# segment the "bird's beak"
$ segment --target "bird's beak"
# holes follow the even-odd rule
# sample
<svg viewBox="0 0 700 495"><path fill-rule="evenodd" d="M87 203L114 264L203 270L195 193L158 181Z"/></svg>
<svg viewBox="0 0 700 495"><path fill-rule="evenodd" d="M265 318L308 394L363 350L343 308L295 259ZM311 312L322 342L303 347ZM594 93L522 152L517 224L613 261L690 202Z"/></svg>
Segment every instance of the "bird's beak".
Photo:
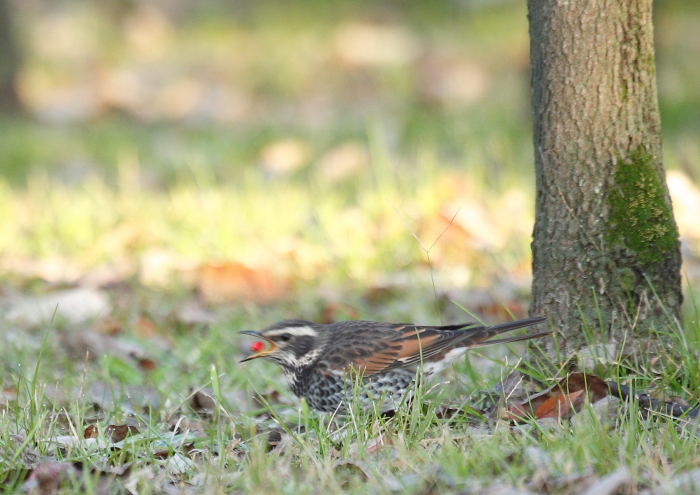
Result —
<svg viewBox="0 0 700 495"><path fill-rule="evenodd" d="M267 341L269 345L266 349L261 350L251 355L246 357L240 361L241 363L247 361L267 356L274 351L277 347L273 342L260 335L259 332L246 330L238 333L252 336Z"/></svg>

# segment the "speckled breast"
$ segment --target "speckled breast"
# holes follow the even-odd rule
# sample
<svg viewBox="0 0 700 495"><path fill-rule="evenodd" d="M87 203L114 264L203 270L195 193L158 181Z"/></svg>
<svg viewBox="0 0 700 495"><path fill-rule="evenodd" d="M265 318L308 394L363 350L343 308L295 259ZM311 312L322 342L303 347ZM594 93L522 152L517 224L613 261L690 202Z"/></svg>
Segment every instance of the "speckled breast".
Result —
<svg viewBox="0 0 700 495"><path fill-rule="evenodd" d="M356 378L334 374L304 373L293 373L285 374L290 387L297 396L305 398L310 407L322 412L333 413L344 415L346 404L356 404L360 407L366 409L378 408L379 412L383 413L395 409L405 400L407 391L412 395L412 389L415 373L402 369L365 378Z"/></svg>

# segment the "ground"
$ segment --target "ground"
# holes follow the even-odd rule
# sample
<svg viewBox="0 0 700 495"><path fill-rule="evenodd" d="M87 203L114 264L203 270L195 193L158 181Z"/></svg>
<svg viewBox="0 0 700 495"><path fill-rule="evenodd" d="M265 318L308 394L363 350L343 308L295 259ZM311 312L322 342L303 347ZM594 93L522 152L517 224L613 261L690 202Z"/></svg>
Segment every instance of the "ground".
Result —
<svg viewBox="0 0 700 495"><path fill-rule="evenodd" d="M660 400L664 413L649 413L638 403L555 386L569 368L554 376L519 364L521 349L481 348L425 386L410 407L389 420L359 411L342 422L312 413L289 392L278 368L266 362L239 363L251 343L236 333L292 317L324 322L352 318L437 324L480 319L493 324L526 315L529 298L534 179L529 112L526 12L520 3L439 4L433 8L388 6L379 10L357 3L313 9L264 5L240 12L196 10L185 12L143 5L106 15L96 3L69 2L59 8L19 10L18 27L26 58L18 87L28 115L0 120L0 277L2 389L0 396L0 478L8 494L23 486L44 493L230 492L235 493L548 493L604 493L601 482L632 494L648 488L688 493L699 451L694 426L687 418L670 419L663 401L695 405L700 381L697 369L698 313L694 301L700 273L698 106L696 44L698 14L681 2L660 4L657 17L658 71L668 182L682 239L686 280L685 334L669 326L675 345L632 365L594 345L576 366L609 381L632 385ZM518 365L530 377L518 383L505 380ZM553 388L532 405L522 394ZM506 385L508 400L495 393Z"/></svg>

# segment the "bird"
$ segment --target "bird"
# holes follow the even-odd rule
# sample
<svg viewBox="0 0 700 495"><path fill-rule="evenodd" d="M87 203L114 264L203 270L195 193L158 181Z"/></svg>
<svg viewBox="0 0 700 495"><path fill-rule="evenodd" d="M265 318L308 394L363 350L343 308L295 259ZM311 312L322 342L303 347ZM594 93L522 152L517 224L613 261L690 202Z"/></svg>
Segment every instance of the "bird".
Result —
<svg viewBox="0 0 700 495"><path fill-rule="evenodd" d="M402 323L398 324L361 320L340 321L328 324L322 324L300 319L284 320L259 331L244 330L240 333L261 339L251 345L252 354L244 358L241 362L262 358L274 362L280 366L291 390L300 398L304 398L310 407L323 413L345 415L349 406L354 403L366 410L377 410L383 414L392 412L412 397L414 384L437 374L472 348L538 338L551 334L546 332L488 340L502 333L547 322L547 317L536 316L491 326L469 323L436 326Z"/></svg>

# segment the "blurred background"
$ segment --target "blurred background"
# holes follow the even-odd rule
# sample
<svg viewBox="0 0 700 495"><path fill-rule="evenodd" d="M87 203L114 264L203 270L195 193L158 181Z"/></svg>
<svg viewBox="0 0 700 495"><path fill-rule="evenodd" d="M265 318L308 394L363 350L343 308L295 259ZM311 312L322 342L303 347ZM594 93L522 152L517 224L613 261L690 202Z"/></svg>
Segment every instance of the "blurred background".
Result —
<svg viewBox="0 0 700 495"><path fill-rule="evenodd" d="M460 305L487 319L525 315L528 305L534 181L529 92L527 12L524 0L343 1L99 0L0 0L0 281L3 298L12 302L69 288L148 292L128 321L146 333L175 313L177 321L206 320L201 310L216 306L246 310L248 321L270 323L274 316L291 315L324 321L359 318L425 321L465 319ZM655 2L657 69L666 165L684 243L685 274L691 287L700 281L697 259L700 254L700 44L700 2L661 0Z"/></svg>

